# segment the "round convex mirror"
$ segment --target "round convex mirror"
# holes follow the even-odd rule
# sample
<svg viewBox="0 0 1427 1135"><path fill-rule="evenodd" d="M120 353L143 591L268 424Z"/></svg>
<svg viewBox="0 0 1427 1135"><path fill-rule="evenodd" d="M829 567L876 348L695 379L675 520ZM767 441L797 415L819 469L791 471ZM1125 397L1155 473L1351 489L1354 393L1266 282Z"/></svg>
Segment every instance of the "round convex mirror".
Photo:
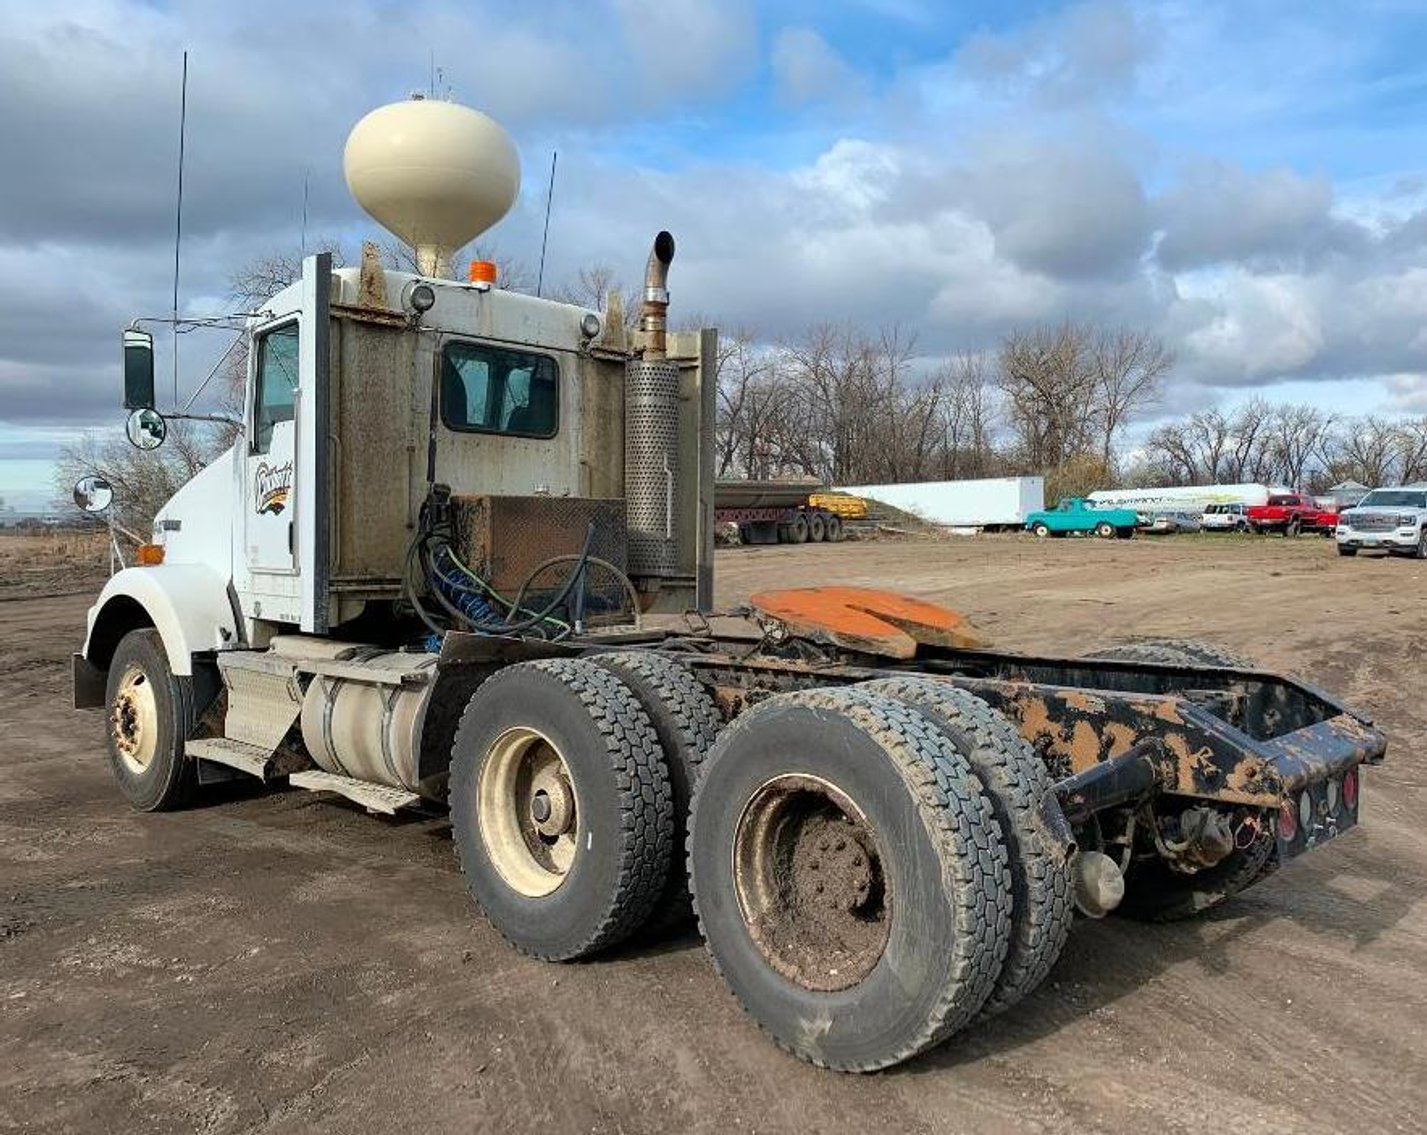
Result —
<svg viewBox="0 0 1427 1135"><path fill-rule="evenodd" d="M152 450L161 446L166 438L167 424L162 415L152 408L135 409L130 415L126 424L126 432L129 442L141 450Z"/></svg>
<svg viewBox="0 0 1427 1135"><path fill-rule="evenodd" d="M73 490L73 498L77 506L84 511L93 514L101 513L109 507L113 498L113 490L109 481L95 474L91 474L78 479Z"/></svg>

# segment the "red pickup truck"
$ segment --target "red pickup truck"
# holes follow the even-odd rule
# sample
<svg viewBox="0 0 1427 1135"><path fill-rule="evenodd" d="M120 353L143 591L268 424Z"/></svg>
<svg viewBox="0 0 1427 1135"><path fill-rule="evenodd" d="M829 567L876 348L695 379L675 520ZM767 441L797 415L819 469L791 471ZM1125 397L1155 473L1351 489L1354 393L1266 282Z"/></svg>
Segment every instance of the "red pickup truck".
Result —
<svg viewBox="0 0 1427 1135"><path fill-rule="evenodd" d="M1297 535L1300 531L1309 530L1332 533L1337 523L1337 512L1321 508L1310 494L1294 492L1270 495L1266 504L1251 506L1246 510L1246 517L1251 530L1261 533L1280 532L1286 535Z"/></svg>

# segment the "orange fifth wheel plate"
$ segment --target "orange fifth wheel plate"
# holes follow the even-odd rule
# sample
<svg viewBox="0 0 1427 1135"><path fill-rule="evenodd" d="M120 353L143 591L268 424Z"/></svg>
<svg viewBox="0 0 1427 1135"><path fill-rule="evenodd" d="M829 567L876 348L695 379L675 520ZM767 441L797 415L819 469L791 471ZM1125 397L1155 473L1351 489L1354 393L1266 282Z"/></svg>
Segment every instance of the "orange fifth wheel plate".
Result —
<svg viewBox="0 0 1427 1135"><path fill-rule="evenodd" d="M911 659L915 654L918 643L976 650L989 644L961 613L920 600L879 589L839 586L760 592L749 599L751 607L787 625L795 634L833 645L899 659Z"/></svg>

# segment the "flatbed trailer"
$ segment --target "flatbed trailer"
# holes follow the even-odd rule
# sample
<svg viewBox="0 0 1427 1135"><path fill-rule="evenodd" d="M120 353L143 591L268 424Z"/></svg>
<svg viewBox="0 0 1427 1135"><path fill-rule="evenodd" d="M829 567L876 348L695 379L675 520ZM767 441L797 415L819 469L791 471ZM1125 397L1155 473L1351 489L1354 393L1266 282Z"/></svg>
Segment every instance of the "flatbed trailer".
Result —
<svg viewBox="0 0 1427 1135"><path fill-rule="evenodd" d="M75 707L103 708L108 765L128 803L145 812L195 805L212 782L238 777L344 796L379 814L447 808L465 887L489 923L521 952L555 962L591 957L694 913L713 962L738 1001L782 1048L822 1066L860 1072L896 1065L1021 1000L1052 971L1077 915L1180 919L1211 909L1358 823L1360 766L1382 760L1386 741L1367 719L1320 690L1198 643L1141 640L1082 659L996 651L962 614L873 588L831 587L766 592L716 616L713 607L715 332L670 334L665 323L674 239L661 231L648 257L640 330L631 337L615 307L601 313L494 288L487 265L461 283L444 274L450 250L475 237L465 218L496 215L492 185L514 198L515 176L489 177L438 212L446 226L395 229L418 247L421 273L385 271L372 248L359 268L334 270L327 255L306 258L302 278L249 319L247 406L239 441L163 506L137 565L114 574L95 601L73 670ZM465 145L500 174L515 152L491 121L455 104L425 101L379 109L352 132L346 166L358 195L376 183L384 217L403 178L422 178L420 202L462 183L440 165ZM151 336L125 332L125 399L140 419L130 437L161 439Z"/></svg>

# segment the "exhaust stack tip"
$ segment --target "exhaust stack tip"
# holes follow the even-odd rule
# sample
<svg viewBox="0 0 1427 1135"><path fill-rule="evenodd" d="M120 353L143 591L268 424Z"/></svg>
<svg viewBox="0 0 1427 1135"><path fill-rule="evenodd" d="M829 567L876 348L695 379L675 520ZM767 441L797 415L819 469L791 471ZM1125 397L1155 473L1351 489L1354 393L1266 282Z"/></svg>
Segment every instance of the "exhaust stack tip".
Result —
<svg viewBox="0 0 1427 1135"><path fill-rule="evenodd" d="M667 288L668 268L675 255L675 239L669 231L661 230L656 236L647 263L640 327L647 337L645 357L652 360L666 358L667 312L670 297Z"/></svg>

